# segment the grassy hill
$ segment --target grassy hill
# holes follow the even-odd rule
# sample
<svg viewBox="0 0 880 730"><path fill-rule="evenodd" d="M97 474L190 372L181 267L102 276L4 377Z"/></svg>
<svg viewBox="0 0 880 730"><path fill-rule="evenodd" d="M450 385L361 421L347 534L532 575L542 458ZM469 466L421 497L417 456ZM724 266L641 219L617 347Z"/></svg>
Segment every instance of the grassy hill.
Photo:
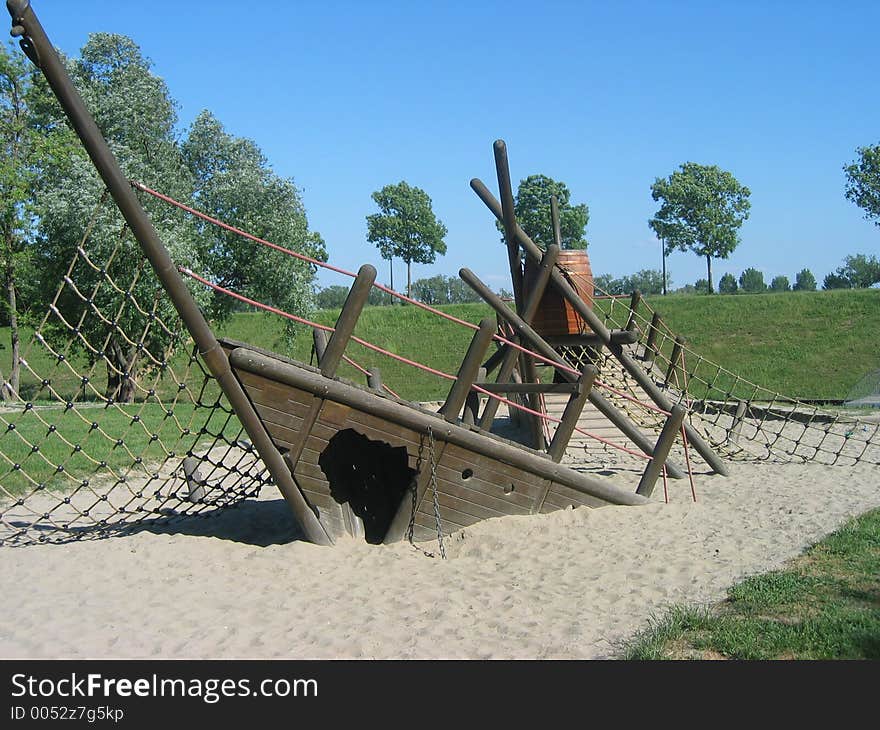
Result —
<svg viewBox="0 0 880 730"><path fill-rule="evenodd" d="M845 398L854 384L867 373L880 369L880 289L805 293L797 292L779 294L652 297L649 301L673 331L686 337L690 349L755 383L786 395L805 398ZM416 360L454 375L473 332L412 306L367 307L354 334L408 358ZM353 343L347 353L365 368L379 367L386 383L404 398L424 400L445 398L450 383L438 376L420 372ZM307 363L310 357L312 337L305 329L289 351L283 342L281 320L263 313L239 313L219 329L218 334L282 352ZM66 367L59 368L38 349L33 349L28 361L37 374L52 373L53 386L74 394L80 383ZM493 314L486 304L442 306L443 311L473 323ZM339 310L328 310L317 313L315 320L332 326ZM346 364L339 373L361 383L365 377ZM26 374L23 379L31 398L37 396L33 377ZM8 374L7 350L0 349L0 369ZM8 343L8 331L0 328L0 343Z"/></svg>

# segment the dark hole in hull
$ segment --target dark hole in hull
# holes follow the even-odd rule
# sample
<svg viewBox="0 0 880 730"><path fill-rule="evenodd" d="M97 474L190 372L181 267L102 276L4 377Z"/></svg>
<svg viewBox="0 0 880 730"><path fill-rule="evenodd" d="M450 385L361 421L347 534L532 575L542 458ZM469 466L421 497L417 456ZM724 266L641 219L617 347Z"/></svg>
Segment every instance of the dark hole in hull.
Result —
<svg viewBox="0 0 880 730"><path fill-rule="evenodd" d="M381 543L399 506L402 499L417 472L408 466L408 455L405 447L393 447L385 442L372 440L352 429L343 429L334 435L320 456L318 462L329 483L331 495L337 503L348 503L353 511L363 521L366 542L373 544Z"/></svg>

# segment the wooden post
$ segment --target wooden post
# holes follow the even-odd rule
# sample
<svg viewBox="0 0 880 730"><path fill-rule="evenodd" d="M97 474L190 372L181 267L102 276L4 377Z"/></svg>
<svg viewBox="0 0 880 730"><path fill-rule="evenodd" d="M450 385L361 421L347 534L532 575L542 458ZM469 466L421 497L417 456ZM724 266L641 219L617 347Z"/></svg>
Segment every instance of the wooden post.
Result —
<svg viewBox="0 0 880 730"><path fill-rule="evenodd" d="M684 337L676 336L667 371L664 380L664 387L668 386L670 381L678 366L682 356L682 353L685 342ZM676 379L676 385L679 385Z"/></svg>
<svg viewBox="0 0 880 730"><path fill-rule="evenodd" d="M516 310L519 315L523 313L523 273L519 247L515 239L515 231L517 226L514 208L514 198L510 178L506 146L505 142L499 139L495 141L493 148L502 209L502 220L507 248Z"/></svg>
<svg viewBox="0 0 880 730"><path fill-rule="evenodd" d="M551 244L541 258L540 270L526 301L522 317L524 321L530 324L540 305L541 300L559 255L560 250L557 245ZM519 352L515 348L507 347L501 364L501 368L496 379L496 383L508 382L516 365ZM480 427L487 430L490 428L501 402L495 399L490 399L487 403L479 422Z"/></svg>
<svg viewBox="0 0 880 730"><path fill-rule="evenodd" d="M641 301L642 296L640 290L634 290L631 295L630 312L628 320L625 329L630 332L636 331L636 319L637 311Z"/></svg>
<svg viewBox="0 0 880 730"><path fill-rule="evenodd" d="M313 331L313 335L314 349L319 369L327 347L328 340L327 333L325 330L315 328Z"/></svg>
<svg viewBox="0 0 880 730"><path fill-rule="evenodd" d="M381 373L379 368L372 368L368 370L368 386L372 389L381 392L383 387Z"/></svg>
<svg viewBox="0 0 880 730"><path fill-rule="evenodd" d="M739 441L743 424L744 417L747 410L747 402L742 400L738 400L736 409L731 426L728 439L739 446Z"/></svg>
<svg viewBox="0 0 880 730"><path fill-rule="evenodd" d="M177 268L134 192L131 182L123 172L97 125L72 82L63 63L27 0L7 0L7 5L26 54L37 64L70 121L73 128L167 294L197 346L207 368L216 379L281 493L290 506L296 520L309 540L321 545L332 545L332 540L293 479L280 453L268 434L263 423L230 367L228 358L178 272Z"/></svg>
<svg viewBox="0 0 880 730"><path fill-rule="evenodd" d="M478 376L480 365L495 331L495 323L488 317L481 320L479 331L475 333L445 402L439 410L446 420L455 423L458 419L472 385Z"/></svg>
<svg viewBox="0 0 880 730"><path fill-rule="evenodd" d="M371 288L376 276L376 269L368 263L360 267L356 280L350 290L339 316L335 329L330 338L320 362L321 373L326 377L333 377L340 362L363 308L367 302Z"/></svg>
<svg viewBox="0 0 880 730"><path fill-rule="evenodd" d="M493 292L467 268L462 268L459 273L460 277L480 296L514 327L521 338L550 362L562 365L566 370L559 370L561 376L570 381L576 380L570 372L570 366L549 344L514 312L509 309L494 292ZM591 403L645 453L649 455L653 454L653 445L638 428L595 390L591 390L589 397ZM672 464L668 468L670 474L677 478L683 477L684 473Z"/></svg>
<svg viewBox="0 0 880 730"><path fill-rule="evenodd" d="M613 344L610 332L601 319L579 295L560 272L554 271L551 276L553 284L557 290L572 306L614 355L621 365L636 381L645 393L663 410L671 411L672 403L648 373L641 367L618 345ZM693 427L685 422L684 427L690 444L716 473L726 476L729 472L728 467ZM501 206L491 193L479 179L472 179L471 187L498 219L502 218ZM540 260L541 250L518 225L516 231L516 241L534 261Z"/></svg>
<svg viewBox="0 0 880 730"><path fill-rule="evenodd" d="M589 397L593 383L598 374L598 369L592 365L586 365L578 382L581 391L572 394L565 408L560 422L551 441L548 452L553 461L559 462L564 454L582 412L583 408Z"/></svg>
<svg viewBox="0 0 880 730"><path fill-rule="evenodd" d="M481 400L481 395L478 391L471 389L468 394L466 400L462 420L465 425L475 425L478 417ZM481 384L485 383L487 376L487 370L480 366L475 382ZM490 399L495 401L496 399Z"/></svg>
<svg viewBox="0 0 880 730"><path fill-rule="evenodd" d="M656 340L660 329L661 319L659 313L655 311L652 316L651 322L648 329L648 333L645 344L645 351L643 357L643 361L649 364L653 363L657 355L656 344Z"/></svg>
<svg viewBox="0 0 880 730"><path fill-rule="evenodd" d="M677 403L673 408L662 429L654 450L654 455L647 465L635 493L650 498L657 480L667 459L671 447L681 428L687 410Z"/></svg>

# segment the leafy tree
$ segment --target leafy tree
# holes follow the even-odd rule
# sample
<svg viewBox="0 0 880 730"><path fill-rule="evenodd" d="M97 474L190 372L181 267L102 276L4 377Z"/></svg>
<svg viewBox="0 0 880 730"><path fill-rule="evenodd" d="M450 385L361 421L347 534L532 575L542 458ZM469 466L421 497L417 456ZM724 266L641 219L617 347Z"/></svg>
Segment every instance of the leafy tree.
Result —
<svg viewBox="0 0 880 730"><path fill-rule="evenodd" d="M480 297L458 277L447 277L443 275L437 275L433 277L420 279L413 283L413 297L426 304L433 305L467 303L481 301Z"/></svg>
<svg viewBox="0 0 880 730"><path fill-rule="evenodd" d="M318 309L334 309L342 307L349 292L349 288L339 285L333 285L318 291L315 297L315 304Z"/></svg>
<svg viewBox="0 0 880 730"><path fill-rule="evenodd" d="M823 290L844 289L852 288L851 282L849 280L846 276L840 273L842 269L838 269L837 272L827 274L824 278L823 283Z"/></svg>
<svg viewBox="0 0 880 730"><path fill-rule="evenodd" d="M770 286L770 291L775 292L782 292L791 291L790 283L787 277L783 275L778 275L772 279Z"/></svg>
<svg viewBox="0 0 880 730"><path fill-rule="evenodd" d="M694 285L695 292L699 294L708 294L712 293L708 280L700 278L696 281Z"/></svg>
<svg viewBox="0 0 880 730"><path fill-rule="evenodd" d="M796 280L793 289L796 291L816 291L817 285L816 279L810 270L805 268L796 274Z"/></svg>
<svg viewBox="0 0 880 730"><path fill-rule="evenodd" d="M755 268L749 267L740 275L739 283L740 287L744 292L751 293L757 293L764 292L767 288L764 281L763 273Z"/></svg>
<svg viewBox="0 0 880 730"><path fill-rule="evenodd" d="M18 393L20 380L20 343L19 322L22 315L21 305L34 302L33 285L39 275L32 256L32 235L35 223L34 199L39 177L39 162L55 140L39 130L31 107L34 101L36 72L34 68L19 51L0 45L0 277L3 293L0 303L0 320L10 327L11 365L7 381L0 367L0 400L6 400Z"/></svg>
<svg viewBox="0 0 880 730"><path fill-rule="evenodd" d="M397 184L389 184L371 195L381 212L367 216L368 240L379 248L380 255L390 261L395 255L407 262L407 296L412 295L411 263L434 263L437 254L446 254L446 245L444 239L448 229L435 216L430 198L425 191L401 181Z"/></svg>
<svg viewBox="0 0 880 730"><path fill-rule="evenodd" d="M126 175L186 201L192 188L191 179L181 161L173 131L177 119L174 104L164 82L149 71L151 65L134 42L124 36L101 33L91 35L79 58L68 63L69 73ZM38 234L34 248L41 271L41 293L44 301L50 300L73 257L83 230L104 187L82 148L78 147L66 155L49 155L40 161L40 189L37 196ZM95 291L91 302L99 311L111 316L117 327L109 327L97 316L84 317L80 334L107 356L107 397L127 402L133 398L138 371L150 364L143 351L128 342L122 333L143 333L144 350L161 358L180 337L148 322L146 315L128 301L121 305L119 293L105 281L103 273L89 266L77 266L73 276L80 291ZM89 255L104 265L106 277L126 287L146 265L142 253L130 236L121 236L122 218L114 206L106 205L97 216L87 244ZM194 247L194 228L183 215L160 209L157 203L144 202L176 263L199 270ZM173 307L167 297L156 298L154 280L149 276L140 276L132 293L138 302L155 302L157 316L163 320L173 315ZM34 107L39 126L62 135L67 123L54 99L47 96ZM67 286L57 305L67 322L78 321L88 305ZM68 331L53 332L51 327L43 334L70 339Z"/></svg>
<svg viewBox="0 0 880 730"><path fill-rule="evenodd" d="M713 292L711 263L713 258L727 259L740 242L738 231L750 214L749 189L738 182L732 174L717 167L687 162L665 179L657 178L652 186L652 198L662 203L654 218L649 221L649 226L664 243L666 255L677 249L691 251L706 259L708 291Z"/></svg>
<svg viewBox="0 0 880 730"><path fill-rule="evenodd" d="M725 294L733 294L737 292L738 287L736 279L731 273L725 273L721 278L719 282L719 292Z"/></svg>
<svg viewBox="0 0 880 730"><path fill-rule="evenodd" d="M823 289L852 288L868 288L880 282L880 263L874 255L857 254L848 256L844 260L844 266L839 268L832 274L827 275L823 284Z"/></svg>
<svg viewBox="0 0 880 730"><path fill-rule="evenodd" d="M551 197L556 196L560 222L561 246L562 250L579 250L586 249L588 245L585 235L585 229L589 220L589 210L586 204L572 205L570 201L571 194L566 184L541 174L530 176L520 181L514 201L514 205L517 221L526 234L544 251L554 241L551 214ZM503 232L502 223L496 222L498 229Z"/></svg>
<svg viewBox="0 0 880 730"><path fill-rule="evenodd" d="M152 73L150 62L130 38L113 34L91 34L78 59L66 62L72 79L126 175L268 239L320 259L326 255L319 235L308 231L305 212L294 184L273 174L255 143L228 135L217 120L205 111L195 120L183 144L175 137L176 107L164 82ZM146 353L163 360L185 339L182 332L171 332L154 324L155 320L109 285L105 278L125 287L134 280L133 299L143 305L153 303L158 320L166 321L175 315L169 298L157 296L154 277L137 273L149 267L132 236L121 236L122 217L111 203L100 210L85 248L103 270L78 264L73 276L80 291L93 292L92 305L116 323L109 326L97 316L85 317L79 333L107 357L107 397L126 402L132 400L141 371L153 365ZM216 229L144 196L142 202L175 263L200 272L212 280L281 307L301 313L311 306L313 267ZM75 252L103 186L81 147L77 146L66 154L46 155L40 162L40 188L37 199L38 233L34 247L41 273L41 293L44 299L52 297ZM35 106L40 129L70 132L56 101L47 94ZM66 286L57 308L68 322L77 322L88 304ZM197 300L212 316L225 317L232 309L231 302L218 299L199 285L192 285ZM62 329L46 335L70 340L70 333ZM142 338L143 348L131 343L124 335Z"/></svg>
<svg viewBox="0 0 880 730"><path fill-rule="evenodd" d="M646 295L653 295L662 293L663 289L662 273L657 270L645 269L620 278L615 278L607 274L594 277L594 285L599 293L606 293L612 295L621 295L630 294L637 290ZM670 283L669 278L667 274L667 289Z"/></svg>
<svg viewBox="0 0 880 730"><path fill-rule="evenodd" d="M258 146L251 140L230 135L212 114L204 110L198 115L181 147L181 154L194 183L193 198L198 208L209 214L259 237L319 260L326 260L327 255L321 235L309 230L306 213L298 190L292 180L281 178L273 172ZM293 313L306 314L313 308L312 284L315 273L314 266L294 257L248 241L237 235L207 223L197 222L196 252L206 270L212 272L217 283L252 298ZM212 298L210 312L221 319L230 313L233 299L219 294ZM291 338L295 330L289 325L287 335Z"/></svg>
<svg viewBox="0 0 880 730"><path fill-rule="evenodd" d="M867 219L874 219L875 225L880 225L880 143L872 146L861 147L857 149L858 159L843 168L846 174L846 198L862 208Z"/></svg>

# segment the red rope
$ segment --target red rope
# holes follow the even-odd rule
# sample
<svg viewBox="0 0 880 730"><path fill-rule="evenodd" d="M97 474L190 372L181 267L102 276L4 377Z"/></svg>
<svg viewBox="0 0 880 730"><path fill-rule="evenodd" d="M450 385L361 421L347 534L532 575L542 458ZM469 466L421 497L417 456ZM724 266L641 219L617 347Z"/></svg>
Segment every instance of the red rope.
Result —
<svg viewBox="0 0 880 730"><path fill-rule="evenodd" d="M150 188L139 182L131 180L131 185L154 197L210 223L259 244L319 267L354 278L357 274L263 239L222 221ZM388 294L457 324L473 330L479 330L479 326L461 319L404 295L380 284L373 283L374 287ZM535 358L542 362L579 376L578 370L551 361L539 354L496 334L494 339Z"/></svg>

